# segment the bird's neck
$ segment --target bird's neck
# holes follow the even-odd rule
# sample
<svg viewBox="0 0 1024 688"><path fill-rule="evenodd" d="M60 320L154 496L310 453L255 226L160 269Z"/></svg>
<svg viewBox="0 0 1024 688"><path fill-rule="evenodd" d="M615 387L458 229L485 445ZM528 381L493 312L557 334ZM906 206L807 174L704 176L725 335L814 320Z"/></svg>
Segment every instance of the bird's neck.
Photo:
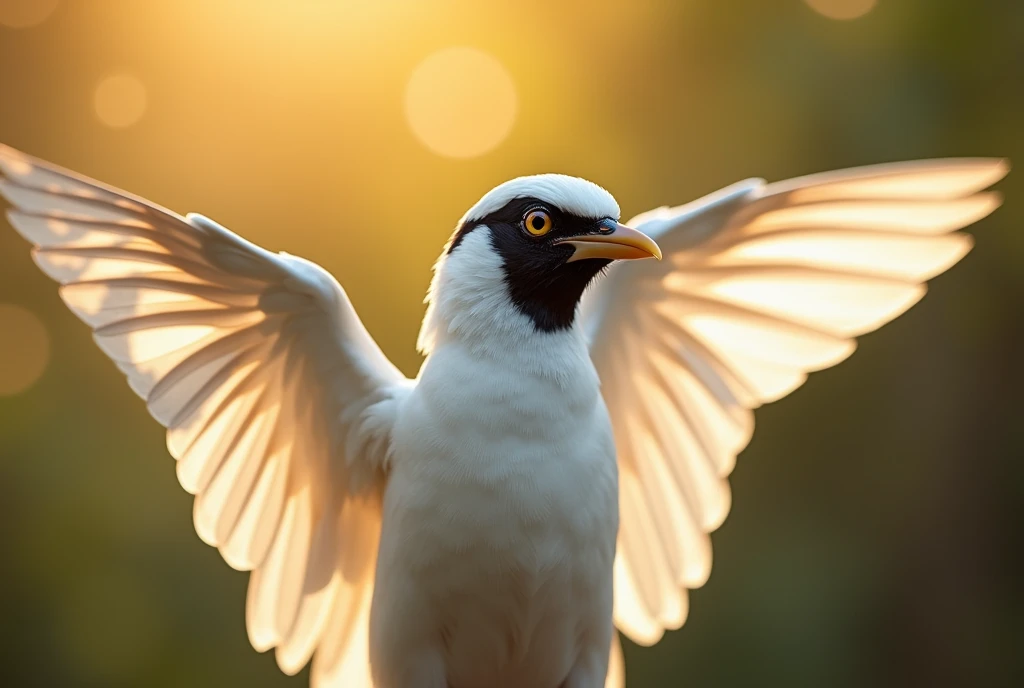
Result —
<svg viewBox="0 0 1024 688"><path fill-rule="evenodd" d="M435 267L435 274L428 297L429 304L420 334L419 347L424 354L431 354L443 348L458 349L477 358L494 360L507 367L510 372L569 380L592 370L586 339L575 317L575 303L571 306L573 313L566 326L554 329L540 327L513 299L500 263L482 268L479 264L461 263L456 260L447 261L443 257Z"/></svg>

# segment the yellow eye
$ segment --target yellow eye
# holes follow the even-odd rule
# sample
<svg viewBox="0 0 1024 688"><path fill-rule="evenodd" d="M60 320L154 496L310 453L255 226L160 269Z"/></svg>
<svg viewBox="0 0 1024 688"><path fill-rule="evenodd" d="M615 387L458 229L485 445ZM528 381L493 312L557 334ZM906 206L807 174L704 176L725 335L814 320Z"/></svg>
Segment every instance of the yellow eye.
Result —
<svg viewBox="0 0 1024 688"><path fill-rule="evenodd" d="M524 220L524 224L528 232L535 236L542 236L548 233L552 226L552 221L548 213L542 210L534 210L529 213Z"/></svg>

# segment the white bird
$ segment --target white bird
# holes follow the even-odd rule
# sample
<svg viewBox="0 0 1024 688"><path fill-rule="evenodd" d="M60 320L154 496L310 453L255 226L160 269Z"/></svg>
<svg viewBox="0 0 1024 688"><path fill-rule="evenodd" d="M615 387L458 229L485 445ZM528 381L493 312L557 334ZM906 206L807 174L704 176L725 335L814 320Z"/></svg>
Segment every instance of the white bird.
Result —
<svg viewBox="0 0 1024 688"><path fill-rule="evenodd" d="M61 284L60 294L165 427L181 486L195 495L194 528L235 569L251 571L246 609L248 637L259 652L274 648L280 669L293 675L311 661L314 688L373 686L377 688L597 688L624 684L621 651L613 626L640 644L652 644L687 618L687 591L705 583L711 566L710 536L731 507L727 478L753 430L752 409L794 391L808 374L849 357L856 337L902 314L925 293L924 282L957 262L973 244L959 229L993 212L1001 200L986 189L1009 171L1001 159L958 159L892 164L818 175L772 184L750 179L682 207L653 209L622 225L614 197L589 181L558 175L523 176L492 189L464 215L436 266L418 346L427 357L415 381L404 378L368 335L339 283L320 266L288 254L267 252L201 215L180 216L136 197L0 146L0 192L11 202L10 223L31 242L38 267ZM664 260L620 263L664 253Z"/></svg>

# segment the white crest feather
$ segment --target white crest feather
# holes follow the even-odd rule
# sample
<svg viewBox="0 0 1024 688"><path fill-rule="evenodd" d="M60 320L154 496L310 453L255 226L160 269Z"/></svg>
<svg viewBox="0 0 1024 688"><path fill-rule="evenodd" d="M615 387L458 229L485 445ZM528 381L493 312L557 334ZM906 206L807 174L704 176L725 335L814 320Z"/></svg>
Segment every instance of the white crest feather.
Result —
<svg viewBox="0 0 1024 688"><path fill-rule="evenodd" d="M542 174L516 178L499 185L483 196L461 219L460 224L481 219L505 206L511 199L532 197L550 204L563 211L582 217L601 219L609 217L618 220L620 216L620 209L613 196L603 188L589 181L576 177L558 174Z"/></svg>

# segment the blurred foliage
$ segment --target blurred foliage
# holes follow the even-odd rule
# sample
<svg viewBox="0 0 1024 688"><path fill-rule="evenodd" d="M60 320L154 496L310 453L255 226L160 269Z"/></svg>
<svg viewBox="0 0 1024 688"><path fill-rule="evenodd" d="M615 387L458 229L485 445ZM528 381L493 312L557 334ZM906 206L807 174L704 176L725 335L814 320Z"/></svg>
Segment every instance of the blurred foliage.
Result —
<svg viewBox="0 0 1024 688"><path fill-rule="evenodd" d="M314 258L339 277L385 352L411 375L420 363L414 347L430 265L463 210L494 184L520 174L557 170L591 178L615 192L626 216L662 204L683 202L750 175L772 179L872 162L963 155L1024 157L1024 4L1018 0L882 0L862 19L838 23L815 13L801 0L636 0L619 2L334 0L330 2L65 0L47 22L21 31L0 27L0 140L177 209L203 212L264 246ZM1019 554L1024 546L1024 425L1021 414L1024 271L1024 188L1019 171L1002 184L1006 206L974 228L978 246L918 306L879 333L866 336L852 360L813 377L790 398L758 411L759 428L734 473L734 510L714 539L716 562L709 584L692 595L688 624L653 649L626 648L630 686L1024 686L1024 597ZM191 530L191 498L178 487L160 429L34 266L20 237L0 226L0 300L33 310L51 334L51 362L41 380L26 393L0 398L0 641L4 686L306 686L306 675L289 679L249 647L244 627L245 576L231 571ZM416 141L404 119L401 96L410 73L424 57L448 45L472 45L502 61L518 89L519 113L508 140L484 156L467 160L441 158ZM148 89L147 112L134 127L107 129L93 115L93 88L117 69L133 73Z"/></svg>

